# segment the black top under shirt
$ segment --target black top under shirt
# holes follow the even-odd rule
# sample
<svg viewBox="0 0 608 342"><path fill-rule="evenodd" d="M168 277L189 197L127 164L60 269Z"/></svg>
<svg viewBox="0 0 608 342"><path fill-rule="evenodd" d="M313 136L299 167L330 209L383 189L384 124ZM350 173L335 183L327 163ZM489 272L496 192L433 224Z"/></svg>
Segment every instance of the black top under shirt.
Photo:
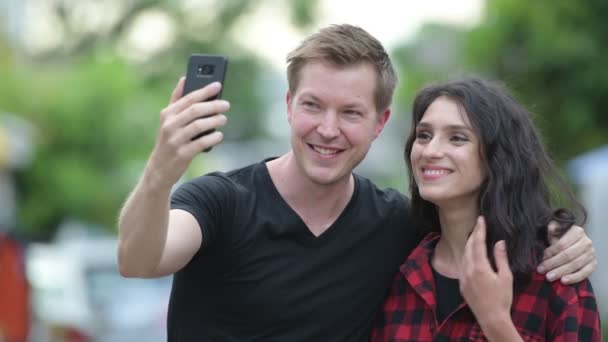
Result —
<svg viewBox="0 0 608 342"><path fill-rule="evenodd" d="M202 229L203 245L190 262L174 275L168 314L168 342L203 341L289 341L368 341L372 324L400 264L420 240L420 235L413 227L409 215L408 200L395 190L380 190L368 179L355 175L355 188L351 199L336 221L321 236L315 237L299 217L281 197L274 186L264 161L226 173L214 173L194 179L180 186L172 196L171 208L187 210L196 218Z"/></svg>
<svg viewBox="0 0 608 342"><path fill-rule="evenodd" d="M440 324L464 302L463 298L460 292L458 279L450 278L442 275L432 268L436 288L437 306L436 314L438 323Z"/></svg>

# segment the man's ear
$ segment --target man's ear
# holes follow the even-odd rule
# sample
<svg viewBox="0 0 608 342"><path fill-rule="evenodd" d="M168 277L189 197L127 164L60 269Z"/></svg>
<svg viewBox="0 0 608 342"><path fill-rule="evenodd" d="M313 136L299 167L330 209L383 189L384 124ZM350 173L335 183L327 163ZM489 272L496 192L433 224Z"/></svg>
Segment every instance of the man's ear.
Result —
<svg viewBox="0 0 608 342"><path fill-rule="evenodd" d="M288 118L288 122L290 122L291 118L291 107L292 97L289 91L287 91L285 101L286 99L287 112Z"/></svg>
<svg viewBox="0 0 608 342"><path fill-rule="evenodd" d="M381 113L379 115L374 132L374 139L378 137L378 136L381 132L386 124L390 116L391 112L390 106Z"/></svg>

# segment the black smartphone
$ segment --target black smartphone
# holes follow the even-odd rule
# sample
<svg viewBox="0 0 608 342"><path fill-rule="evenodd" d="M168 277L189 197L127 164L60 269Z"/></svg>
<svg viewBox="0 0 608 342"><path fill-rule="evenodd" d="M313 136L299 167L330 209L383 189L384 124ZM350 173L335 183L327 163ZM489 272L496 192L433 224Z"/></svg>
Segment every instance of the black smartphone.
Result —
<svg viewBox="0 0 608 342"><path fill-rule="evenodd" d="M213 100L221 97L228 63L228 59L224 56L218 55L194 54L189 57L188 61L185 84L184 87L183 96L193 91L204 87L213 82L220 82L222 85L222 89L218 95L206 100L208 101ZM199 138L214 131L213 129L202 133L192 138L194 140ZM205 150L205 152L209 151L211 148Z"/></svg>

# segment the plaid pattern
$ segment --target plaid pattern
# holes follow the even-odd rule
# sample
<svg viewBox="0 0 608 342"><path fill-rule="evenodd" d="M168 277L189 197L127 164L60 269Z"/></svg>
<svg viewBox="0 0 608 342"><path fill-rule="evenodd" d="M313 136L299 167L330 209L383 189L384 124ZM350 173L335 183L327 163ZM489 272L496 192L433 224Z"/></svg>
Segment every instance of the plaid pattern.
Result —
<svg viewBox="0 0 608 342"><path fill-rule="evenodd" d="M485 341L483 333L470 309L463 303L442 322L437 322L435 286L430 262L432 254L439 237L438 233L431 233L425 238L402 265L394 280L388 297L372 331L371 341ZM569 286L556 282L551 283L545 280L544 276L535 272L528 281L515 289L511 312L513 321L524 341L601 341L600 320L591 284L586 280L574 286Z"/></svg>

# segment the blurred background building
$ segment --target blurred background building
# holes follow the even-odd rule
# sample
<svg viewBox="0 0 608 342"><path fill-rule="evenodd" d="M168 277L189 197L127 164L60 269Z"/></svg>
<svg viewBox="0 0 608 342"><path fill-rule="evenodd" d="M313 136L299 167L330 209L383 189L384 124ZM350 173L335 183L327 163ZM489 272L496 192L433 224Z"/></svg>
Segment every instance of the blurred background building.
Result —
<svg viewBox="0 0 608 342"><path fill-rule="evenodd" d="M593 237L600 264L593 277L602 313L608 312L605 240L607 169L596 152L608 143L608 117L603 113L608 106L608 72L604 59L608 52L608 3L604 0L464 0L460 1L244 0L0 0L0 112L14 113L0 116L0 222L23 250L23 268L31 287L32 307L30 341L121 341L118 336L131 340L144 330L152 334L144 340L164 339L164 313L170 280L142 281L121 279L113 267L117 212L130 189L137 180L154 143L160 109L164 107L178 77L185 72L185 62L190 53L201 52L228 55L230 65L223 94L232 104L224 143L194 160L185 179L213 170L238 167L287 150L289 129L285 118L285 55L306 35L332 23L358 24L380 39L390 51L400 75L391 120L357 171L375 180L378 184L408 191L402 151L404 138L409 129L409 109L416 90L426 83L472 72L504 81L533 112L550 151L589 209L588 234ZM121 306L134 311L119 311Z"/></svg>

